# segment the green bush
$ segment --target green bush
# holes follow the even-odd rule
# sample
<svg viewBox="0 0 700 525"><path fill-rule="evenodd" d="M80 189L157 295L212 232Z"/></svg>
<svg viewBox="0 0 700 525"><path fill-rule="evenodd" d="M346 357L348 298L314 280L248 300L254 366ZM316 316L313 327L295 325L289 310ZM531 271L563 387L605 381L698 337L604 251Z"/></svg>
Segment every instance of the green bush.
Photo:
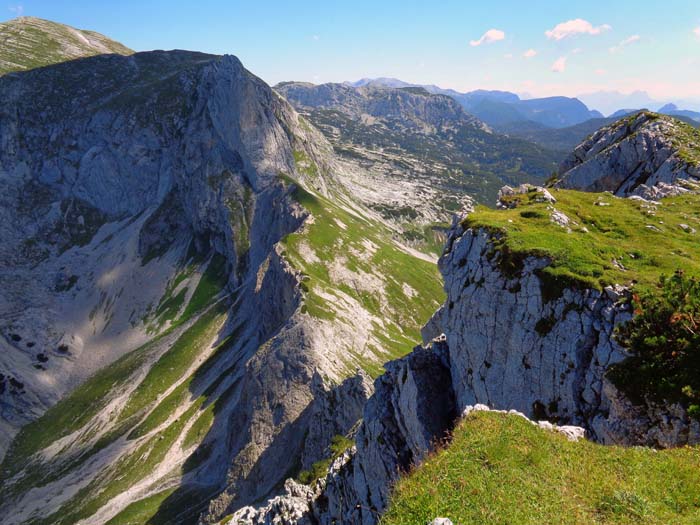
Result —
<svg viewBox="0 0 700 525"><path fill-rule="evenodd" d="M656 401L679 401L689 408L689 413L695 417L700 416L700 282L697 278L686 276L683 271L678 270L670 278L662 276L655 291L633 296L634 318L617 328L616 340L632 354L629 358L611 368L609 378L634 401L639 402L646 398Z"/></svg>

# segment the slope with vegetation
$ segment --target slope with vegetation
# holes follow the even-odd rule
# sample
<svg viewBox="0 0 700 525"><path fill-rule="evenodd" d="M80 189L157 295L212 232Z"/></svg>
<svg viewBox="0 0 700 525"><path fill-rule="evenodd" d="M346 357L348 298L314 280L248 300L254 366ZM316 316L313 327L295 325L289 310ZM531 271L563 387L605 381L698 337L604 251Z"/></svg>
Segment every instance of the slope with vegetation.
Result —
<svg viewBox="0 0 700 525"><path fill-rule="evenodd" d="M96 55L115 53L128 56L134 52L120 43L93 31L81 30L57 23L32 17L20 17L0 24L0 75L10 72L25 70Z"/></svg>
<svg viewBox="0 0 700 525"><path fill-rule="evenodd" d="M506 272L518 272L518 263L530 256L546 257L551 263L541 271L543 275L550 277L553 285L557 283L597 289L614 284L635 284L637 289L652 289L661 274L671 275L680 267L691 273L700 275L700 245L697 232L700 228L700 195L692 194L668 198L658 202L619 198L607 193L586 193L573 190L549 190L556 200L553 204L543 200L540 190L533 188L528 192L505 198L508 209L494 209L479 207L462 222L465 228L488 229L498 236L498 246L503 254L501 264ZM554 223L552 218L556 210L569 220L565 227Z"/></svg>
<svg viewBox="0 0 700 525"><path fill-rule="evenodd" d="M259 509L250 523L267 523L285 509L294 509L295 522L420 523L445 515L455 522L536 523L694 523L699 516L698 470L700 435L697 332L700 324L698 231L700 227L700 195L692 180L678 176L676 194L655 201L567 189L527 187L502 189L498 210L480 206L451 228L439 266L445 281L446 300L422 331L425 346L388 365L365 409L353 448L333 462L325 479L305 491L289 485L284 496ZM643 152L649 163L624 174L632 188L650 182L649 190L668 188L668 183L646 177L662 156L675 173L682 173L697 150L693 140L677 141L677 123L642 130L652 147ZM541 422L540 427L555 425L585 427L559 430L575 435L585 431L589 441L571 442L511 414L477 414L455 424L455 415L476 403L518 412ZM625 129L657 120L642 113L599 132L599 146L613 136L626 141ZM580 164L609 154L611 149L582 146L589 155ZM619 173L612 168L598 171L601 180ZM654 146L659 143L672 145L664 152ZM437 442L440 450L428 453Z"/></svg>
<svg viewBox="0 0 700 525"><path fill-rule="evenodd" d="M468 415L454 429L449 445L434 452L395 485L387 511L380 521L381 525L410 525L429 522L437 516L449 517L453 523L533 524L546 523L576 524L585 523L611 524L691 524L700 521L700 449L694 447L660 451L640 447L628 448L595 444L585 440L573 442L560 434L541 429L518 416L485 412Z"/></svg>

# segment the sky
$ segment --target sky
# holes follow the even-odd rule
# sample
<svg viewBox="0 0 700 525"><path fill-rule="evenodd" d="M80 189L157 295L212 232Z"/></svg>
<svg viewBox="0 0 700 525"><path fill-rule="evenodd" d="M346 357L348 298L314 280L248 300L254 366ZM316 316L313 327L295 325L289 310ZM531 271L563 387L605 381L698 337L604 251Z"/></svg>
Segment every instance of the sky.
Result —
<svg viewBox="0 0 700 525"><path fill-rule="evenodd" d="M238 56L247 68L270 84L290 79L320 83L383 76L466 91L480 88L510 90L528 96L579 95L603 90L624 92L646 91L653 100L691 100L700 103L700 0L620 0L554 1L520 0L459 1L365 0L344 1L210 0L123 0L115 1L75 0L15 0L0 11L0 19L10 19L20 14L49 19L83 29L96 30L138 51L157 49L187 49Z"/></svg>

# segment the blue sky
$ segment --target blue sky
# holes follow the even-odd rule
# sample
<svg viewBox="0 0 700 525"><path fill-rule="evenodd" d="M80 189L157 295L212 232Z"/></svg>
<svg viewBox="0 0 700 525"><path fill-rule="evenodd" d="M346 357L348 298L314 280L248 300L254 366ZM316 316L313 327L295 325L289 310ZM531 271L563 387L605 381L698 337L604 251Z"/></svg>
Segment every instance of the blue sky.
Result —
<svg viewBox="0 0 700 525"><path fill-rule="evenodd" d="M661 3L647 0L589 0L585 2L539 1L418 1L368 0L311 2L192 0L117 1L73 0L20 0L7 3L0 17L8 19L22 13L99 31L137 50L182 48L237 55L250 70L271 84L284 80L304 80L318 83L387 75L418 83L431 83L464 91L477 88L503 89L540 96L556 94L573 95L600 90L647 90L655 99L700 99L700 0L667 0Z"/></svg>

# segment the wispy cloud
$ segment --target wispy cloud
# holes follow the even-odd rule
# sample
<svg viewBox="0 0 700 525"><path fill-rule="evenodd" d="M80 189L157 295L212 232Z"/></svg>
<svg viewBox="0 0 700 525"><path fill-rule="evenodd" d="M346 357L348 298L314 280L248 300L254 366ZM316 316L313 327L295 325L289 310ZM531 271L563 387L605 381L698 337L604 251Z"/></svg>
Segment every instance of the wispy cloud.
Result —
<svg viewBox="0 0 700 525"><path fill-rule="evenodd" d="M598 35L613 28L609 25L605 24L598 26L594 26L588 21L579 18L560 23L552 29L544 32L547 38L558 41L570 37L583 34L594 35Z"/></svg>
<svg viewBox="0 0 700 525"><path fill-rule="evenodd" d="M699 26L694 29L693 28L693 32L699 39L700 37L700 26Z"/></svg>
<svg viewBox="0 0 700 525"><path fill-rule="evenodd" d="M533 49L529 49L523 53L523 58L524 56L527 60L528 59L532 58L537 55L537 51L536 51Z"/></svg>
<svg viewBox="0 0 700 525"><path fill-rule="evenodd" d="M623 48L640 41L641 37L638 35L633 35L621 41L618 45L609 48L610 53L616 53L622 50Z"/></svg>
<svg viewBox="0 0 700 525"><path fill-rule="evenodd" d="M508 53L504 55L504 58L507 59L511 59L513 58L513 54L509 53Z"/></svg>
<svg viewBox="0 0 700 525"><path fill-rule="evenodd" d="M596 75L601 76L608 74L606 73L608 72L604 69L596 69L595 72Z"/></svg>
<svg viewBox="0 0 700 525"><path fill-rule="evenodd" d="M505 39L505 34L503 31L496 29L490 29L477 40L471 40L469 44L473 47L479 46L483 44L488 44Z"/></svg>
<svg viewBox="0 0 700 525"><path fill-rule="evenodd" d="M565 71L567 63L567 57L564 56L559 58L553 63L550 70L556 73L561 73Z"/></svg>
<svg viewBox="0 0 700 525"><path fill-rule="evenodd" d="M17 6L12 6L8 7L8 10L14 14L16 16L22 16L24 12L24 6L22 5L15 5Z"/></svg>
<svg viewBox="0 0 700 525"><path fill-rule="evenodd" d="M321 37L318 35L312 35L312 40L317 41L319 41Z"/></svg>

